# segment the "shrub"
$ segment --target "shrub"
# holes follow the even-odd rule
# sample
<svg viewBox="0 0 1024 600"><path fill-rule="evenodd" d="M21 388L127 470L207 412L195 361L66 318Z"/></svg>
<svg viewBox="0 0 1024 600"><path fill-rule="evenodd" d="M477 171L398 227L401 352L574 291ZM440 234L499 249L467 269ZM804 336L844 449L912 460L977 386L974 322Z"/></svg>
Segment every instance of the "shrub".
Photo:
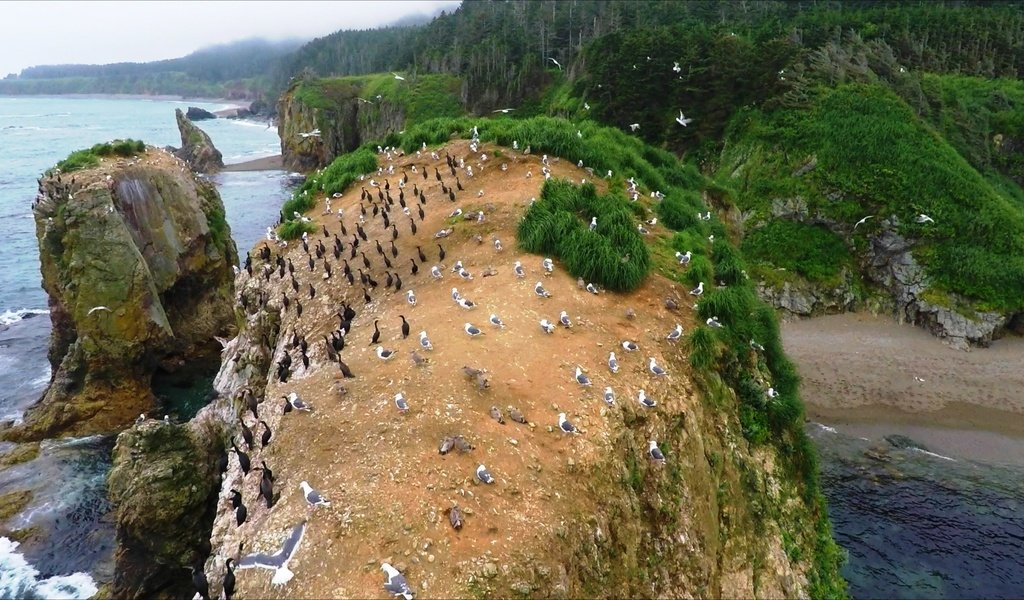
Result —
<svg viewBox="0 0 1024 600"><path fill-rule="evenodd" d="M142 140L126 139L118 139L110 142L96 144L89 148L72 152L68 157L57 164L57 168L62 172L70 172L93 167L99 164L100 158L115 155L122 157L130 157L145 151L145 144Z"/></svg>
<svg viewBox="0 0 1024 600"><path fill-rule="evenodd" d="M690 363L693 368L699 371L706 371L712 367L716 359L717 353L717 343L711 330L705 327L698 327L689 334L687 341L690 353L689 358Z"/></svg>
<svg viewBox="0 0 1024 600"><path fill-rule="evenodd" d="M744 254L752 260L765 263L797 273L810 281L819 282L828 281L835 278L843 267L853 262L845 242L839 236L822 227L791 221L775 220L762 227L751 231L743 241L741 246Z"/></svg>
<svg viewBox="0 0 1024 600"><path fill-rule="evenodd" d="M313 233L317 230L312 223L306 222L299 220L291 220L283 223L277 228L278 236L286 240L293 240L301 237L303 233Z"/></svg>

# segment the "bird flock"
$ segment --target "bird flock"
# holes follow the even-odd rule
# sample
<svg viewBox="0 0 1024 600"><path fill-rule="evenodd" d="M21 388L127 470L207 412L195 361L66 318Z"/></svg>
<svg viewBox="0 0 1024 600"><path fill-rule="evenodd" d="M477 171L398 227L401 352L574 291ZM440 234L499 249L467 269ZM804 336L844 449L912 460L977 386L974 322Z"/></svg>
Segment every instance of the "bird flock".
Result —
<svg viewBox="0 0 1024 600"><path fill-rule="evenodd" d="M468 157L457 158L444 151L445 172L425 164L396 168L395 160L405 155L396 148L377 148L384 165L374 175L359 177L358 207L334 210L326 197L324 216L334 214L337 220L325 219L318 232L301 236L299 259L294 253L296 242L283 241L268 229L267 239L246 257L240 276L238 303L247 316L268 309L280 311L282 332L276 344L265 337L260 343L272 356L271 380L287 388L292 378L325 367L336 368L342 380L358 377L344 361L353 346L372 347L375 358L384 364L406 353L414 366L429 365L428 355L445 351L433 345L428 330L442 325L436 323L415 324L404 313L395 325L404 341L419 324L410 350L382 341L381 319L372 320L372 333L356 306L361 297L363 310L388 297L399 297L411 311L421 303L413 286L445 285L445 280L474 281L478 276L533 281L532 293L524 290L517 303L536 302L541 309L557 301L543 282L557 270L552 258L539 260L535 281L521 260L509 261L506 267L473 274L460 259L446 264L447 252L440 241L452 234L453 226L431 234L420 227L428 211L441 211L449 223L465 222L469 228L485 220L484 212L444 208L444 204L455 203L465 188L462 177L469 181L485 169L485 157L475 130ZM270 512L279 502L281 493L275 490L275 476L261 455L276 436L260 412L279 410L282 418L277 428L289 427L287 413L315 413L315 408L293 391L281 396L278 410L247 388L242 388L237 397L240 407L237 434L229 440L243 479L228 487L236 527L245 526L250 510L243 501L250 494ZM298 550L306 524L316 509L330 509L330 499L306 479L298 487L310 511L307 520L295 525L277 554L251 554L226 561L224 596L230 598L234 585L234 569L261 568L274 571L272 584L283 585L293 577L286 564ZM510 322L491 311L488 317L474 318L479 304L459 291L457 286L451 286L452 310L466 314L460 329L484 350L490 337L504 335L510 330L530 331L530 323ZM566 310L554 311L536 322L538 336L555 335L556 330L580 327ZM397 419L425 409L413 389L395 392L391 400ZM383 563L385 591L410 600L414 594L403 576L391 564ZM325 332L322 319L304 318L304 303L335 306L336 326ZM441 438L438 453L472 453L475 447L458 433ZM487 413L496 422L530 423L517 406L493 407ZM491 387L486 370L465 365L462 373L481 391ZM571 436L587 435L562 412L550 427ZM472 474L484 486L496 484L498 477L479 460ZM652 381L671 376L651 355L646 369ZM654 409L658 403L642 388L633 393L641 409ZM458 505L448 508L449 523L457 531L466 524ZM573 380L581 387L592 387L591 375L576 365ZM684 328L678 323L660 338L668 345L679 340ZM653 439L646 454L656 464L667 460ZM620 372L621 364L613 351L608 358L608 378ZM616 406L614 386L604 384L603 403ZM626 353L639 352L639 344L631 340L617 341ZM596 285L579 280L580 288L592 294L603 293ZM439 183L440 194L428 199L426 182ZM335 298L338 285L320 286L325 280L340 280L341 297ZM206 597L196 577L205 577L200 569L192 576L200 596ZM496 237L492 244L495 257L501 256L502 244ZM250 471L260 471L259 482L246 483ZM411 239L401 250L394 242L405 236ZM427 157L426 145L415 154L418 159ZM437 152L429 152L430 159L441 160ZM255 455L260 457L260 466L254 468ZM228 467L226 454L220 472Z"/></svg>

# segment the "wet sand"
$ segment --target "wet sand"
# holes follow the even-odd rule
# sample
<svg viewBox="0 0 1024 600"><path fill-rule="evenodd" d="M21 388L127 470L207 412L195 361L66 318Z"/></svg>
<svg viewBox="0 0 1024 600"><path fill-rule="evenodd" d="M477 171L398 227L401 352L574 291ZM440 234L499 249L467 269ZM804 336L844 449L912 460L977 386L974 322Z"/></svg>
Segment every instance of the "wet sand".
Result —
<svg viewBox="0 0 1024 600"><path fill-rule="evenodd" d="M869 314L845 314L783 323L782 334L786 352L795 363L802 378L802 393L809 419L831 425L844 425L843 430L872 438L899 432L938 451L945 450L970 458L997 460L1024 439L1024 339L1012 336L995 342L990 348L959 352L921 329Z"/></svg>
<svg viewBox="0 0 1024 600"><path fill-rule="evenodd" d="M282 155L274 155L276 156L265 157L239 163L225 165L222 171L253 171L276 170L283 170Z"/></svg>

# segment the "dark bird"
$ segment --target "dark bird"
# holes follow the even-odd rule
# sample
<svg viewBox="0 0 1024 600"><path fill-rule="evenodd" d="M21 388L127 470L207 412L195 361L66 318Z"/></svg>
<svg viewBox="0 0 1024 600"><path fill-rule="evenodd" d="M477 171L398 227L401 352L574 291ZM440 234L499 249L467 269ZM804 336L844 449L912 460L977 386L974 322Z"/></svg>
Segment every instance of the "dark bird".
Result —
<svg viewBox="0 0 1024 600"><path fill-rule="evenodd" d="M400 291L402 287L402 281L399 276L397 272L395 275L395 284L394 286L396 291Z"/></svg>
<svg viewBox="0 0 1024 600"><path fill-rule="evenodd" d="M398 239L399 235L397 228L394 224L391 225L392 235L392 240ZM413 225L415 225L414 222Z"/></svg>
<svg viewBox="0 0 1024 600"><path fill-rule="evenodd" d="M391 249L390 247L392 258L397 258L398 254L398 250L394 243L393 239L390 243L391 245Z"/></svg>
<svg viewBox="0 0 1024 600"><path fill-rule="evenodd" d="M296 312L298 317L302 317L303 307L301 303L298 299L295 300L296 308Z"/></svg>
<svg viewBox="0 0 1024 600"><path fill-rule="evenodd" d="M386 255L382 257L382 258L387 268L389 269L393 268L393 265L388 257Z"/></svg>
<svg viewBox="0 0 1024 600"><path fill-rule="evenodd" d="M458 531L462 528L463 524L461 511L459 509L457 505L450 507L448 514L450 523L453 528Z"/></svg>
<svg viewBox="0 0 1024 600"><path fill-rule="evenodd" d="M425 255L420 246L416 246L419 259L421 263L425 263L427 259Z"/></svg>
<svg viewBox="0 0 1024 600"><path fill-rule="evenodd" d="M309 285L309 295L310 299L311 299L315 298L316 292L315 288L313 287L311 283L307 285Z"/></svg>
<svg viewBox="0 0 1024 600"><path fill-rule="evenodd" d="M385 253L383 248L379 241L380 240L375 240L376 248L377 252L383 257Z"/></svg>
<svg viewBox="0 0 1024 600"><path fill-rule="evenodd" d="M268 509L271 509L275 503L273 489L273 476L268 469L264 469L259 488L259 496L263 498Z"/></svg>
<svg viewBox="0 0 1024 600"><path fill-rule="evenodd" d="M233 558L228 558L225 563L226 571L223 580L223 595L225 600L231 600L234 594L235 590L236 581L232 566Z"/></svg>
<svg viewBox="0 0 1024 600"><path fill-rule="evenodd" d="M464 188L463 187L458 177L456 177L456 182L457 188L459 191L463 191Z"/></svg>
<svg viewBox="0 0 1024 600"><path fill-rule="evenodd" d="M380 332L378 326L378 320L374 320L374 331L370 345L374 345L378 343L380 336Z"/></svg>
<svg viewBox="0 0 1024 600"><path fill-rule="evenodd" d="M231 444L237 456L240 467L244 475L247 475L251 467L251 462L249 456L236 446L234 438L231 439Z"/></svg>
<svg viewBox="0 0 1024 600"><path fill-rule="evenodd" d="M357 232L360 238L364 241L368 241L368 238L365 232L362 227L358 224L357 225Z"/></svg>
<svg viewBox="0 0 1024 600"><path fill-rule="evenodd" d="M265 421L261 420L259 421L265 428L265 430L261 436L261 447L264 448L268 445L271 439L272 435L271 429Z"/></svg>
<svg viewBox="0 0 1024 600"><path fill-rule="evenodd" d="M247 509L244 505L240 503L236 509L235 507L236 522L237 526L241 526L246 521L247 515Z"/></svg>
<svg viewBox="0 0 1024 600"><path fill-rule="evenodd" d="M363 264L366 269L370 269L371 268L371 264L364 252L361 252L362 260Z"/></svg>
<svg viewBox="0 0 1024 600"><path fill-rule="evenodd" d="M435 177L437 181L442 181L441 175L440 174L437 168L435 166Z"/></svg>
<svg viewBox="0 0 1024 600"><path fill-rule="evenodd" d="M439 244L438 243L439 253L439 261L443 261L446 255L446 253L443 247Z"/></svg>
<svg viewBox="0 0 1024 600"><path fill-rule="evenodd" d="M418 212L421 222L425 217L425 213L422 208L422 206L418 206Z"/></svg>
<svg viewBox="0 0 1024 600"><path fill-rule="evenodd" d="M242 495L238 490L232 489L230 490L231 498L231 504L233 510L242 504Z"/></svg>
<svg viewBox="0 0 1024 600"><path fill-rule="evenodd" d="M364 303L369 304L372 300L367 290L364 287L363 292Z"/></svg>
<svg viewBox="0 0 1024 600"><path fill-rule="evenodd" d="M257 409L258 405L258 401L254 394L247 388L243 392L243 396L245 400L247 409L251 411L255 419L259 419Z"/></svg>
<svg viewBox="0 0 1024 600"><path fill-rule="evenodd" d="M417 232L417 227L415 223L410 216L410 230L412 235L415 235Z"/></svg>
<svg viewBox="0 0 1024 600"><path fill-rule="evenodd" d="M385 285L386 288L390 288L393 284L394 279L392 275L389 271L386 271L385 276L386 276ZM388 266L391 267L390 263Z"/></svg>
<svg viewBox="0 0 1024 600"><path fill-rule="evenodd" d="M193 566L188 567L192 573L192 583L198 594L203 600L209 600L209 585L204 571Z"/></svg>
<svg viewBox="0 0 1024 600"><path fill-rule="evenodd" d="M294 292L298 292L299 286L299 285L296 279L292 275L291 280L291 285L293 289Z"/></svg>
<svg viewBox="0 0 1024 600"><path fill-rule="evenodd" d="M354 378L354 375L346 363L339 359L338 361L339 367L341 371L344 378Z"/></svg>
<svg viewBox="0 0 1024 600"><path fill-rule="evenodd" d="M239 417L240 427L243 439L250 450L253 448L253 442L254 438L252 430L245 424L241 417Z"/></svg>
<svg viewBox="0 0 1024 600"><path fill-rule="evenodd" d="M419 269L418 265L417 264L414 259L410 258L410 260L412 264L411 269L411 273L413 276L417 274Z"/></svg>
<svg viewBox="0 0 1024 600"><path fill-rule="evenodd" d="M408 337L410 331L410 327L404 315L399 315L402 321L401 330L403 339Z"/></svg>

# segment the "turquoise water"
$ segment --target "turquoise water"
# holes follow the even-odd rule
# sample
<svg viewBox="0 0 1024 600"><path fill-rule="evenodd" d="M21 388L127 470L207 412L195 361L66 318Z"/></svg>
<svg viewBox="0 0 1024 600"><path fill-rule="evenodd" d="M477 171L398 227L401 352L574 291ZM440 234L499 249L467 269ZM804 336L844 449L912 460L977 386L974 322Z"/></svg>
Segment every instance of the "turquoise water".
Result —
<svg viewBox="0 0 1024 600"><path fill-rule="evenodd" d="M50 327L41 280L31 204L36 194L38 175L75 150L115 138L136 138L154 146L180 145L173 109L197 106L211 110L225 108L223 104L130 99L0 98L0 227L4 234L0 254L0 420L16 420L42 393L51 373L45 356ZM17 545L0 537L0 598L88 596L95 583L108 581L112 574L113 528L105 495L105 479L110 466L111 436L44 442L38 459L2 472L0 493L30 489L35 495L26 509L3 524L12 529L36 528L37 533ZM284 172L229 172L215 175L235 241L243 255L276 219L280 205L288 193L288 180ZM279 153L277 130L264 123L217 119L199 124L210 136L229 164ZM186 418L196 411L209 390L208 381L186 388L168 387L157 392L168 401L167 411Z"/></svg>

